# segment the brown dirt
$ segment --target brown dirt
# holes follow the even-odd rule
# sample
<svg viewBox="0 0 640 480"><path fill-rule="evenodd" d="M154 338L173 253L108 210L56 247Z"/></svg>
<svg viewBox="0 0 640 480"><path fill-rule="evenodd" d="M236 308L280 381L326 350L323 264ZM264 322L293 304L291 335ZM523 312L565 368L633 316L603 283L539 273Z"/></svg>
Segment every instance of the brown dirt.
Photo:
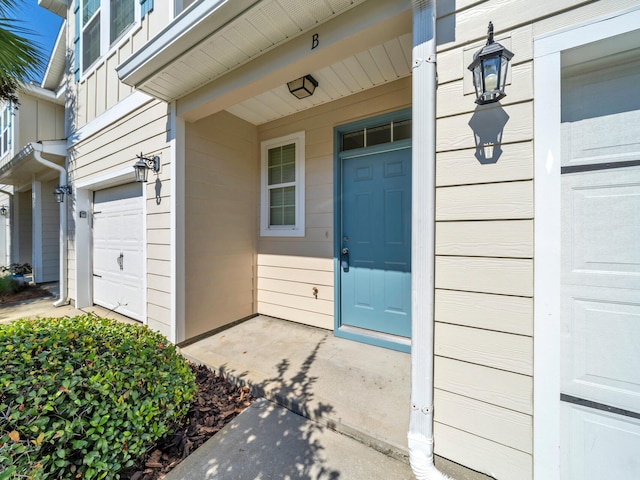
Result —
<svg viewBox="0 0 640 480"><path fill-rule="evenodd" d="M120 478L124 480L158 480L163 478L166 474L240 413L249 406L254 399L250 394L248 387L239 388L230 384L222 375L216 374L206 367L190 364L196 375L196 382L198 390L195 400L189 410L184 425L177 428L174 434L160 442L141 458L135 466L121 472Z"/></svg>
<svg viewBox="0 0 640 480"><path fill-rule="evenodd" d="M37 286L38 285L25 284L23 289L21 291L9 294L0 295L0 304L5 304L27 300L35 298L50 296L49 292Z"/></svg>

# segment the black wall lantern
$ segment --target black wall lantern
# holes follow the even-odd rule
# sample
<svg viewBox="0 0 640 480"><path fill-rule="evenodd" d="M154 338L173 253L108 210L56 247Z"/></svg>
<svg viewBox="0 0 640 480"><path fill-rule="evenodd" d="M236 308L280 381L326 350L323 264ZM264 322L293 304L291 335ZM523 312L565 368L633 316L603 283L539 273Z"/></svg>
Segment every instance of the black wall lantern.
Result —
<svg viewBox="0 0 640 480"><path fill-rule="evenodd" d="M288 88L291 94L292 94L299 99L310 97L314 93L315 89L318 85L318 83L310 74L305 76L297 79L287 83Z"/></svg>
<svg viewBox="0 0 640 480"><path fill-rule="evenodd" d="M8 214L8 210L7 206L3 205L1 206L0 207L0 216L2 216L6 217Z"/></svg>
<svg viewBox="0 0 640 480"><path fill-rule="evenodd" d="M147 182L148 176L148 170L152 170L157 173L160 168L160 160L158 156L148 157L143 156L142 153L139 155L137 155L138 160L133 167L135 171L136 181L139 182Z"/></svg>
<svg viewBox="0 0 640 480"><path fill-rule="evenodd" d="M508 65L514 54L502 46L500 43L494 42L493 35L493 24L489 21L488 32L488 37L486 45L474 54L473 62L467 67L472 71L473 77L473 81L476 93L476 103L481 105L496 102L505 97L506 95L504 91L506 82Z"/></svg>
<svg viewBox="0 0 640 480"><path fill-rule="evenodd" d="M55 188L53 194L56 202L59 203L63 203L65 194L70 195L71 195L71 187L68 185L62 185L64 186L59 186Z"/></svg>

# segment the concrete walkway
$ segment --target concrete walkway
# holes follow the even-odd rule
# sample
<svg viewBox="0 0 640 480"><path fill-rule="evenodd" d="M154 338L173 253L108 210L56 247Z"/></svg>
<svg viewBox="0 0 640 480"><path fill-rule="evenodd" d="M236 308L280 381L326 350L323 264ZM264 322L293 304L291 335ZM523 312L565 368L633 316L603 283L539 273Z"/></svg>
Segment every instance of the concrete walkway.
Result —
<svg viewBox="0 0 640 480"><path fill-rule="evenodd" d="M408 454L406 437L408 428L410 399L410 355L335 337L332 332L264 316L259 316L181 349L183 355L218 372L222 372L235 383L250 386L254 395L267 398L305 417L355 439L366 445L399 459L405 460Z"/></svg>

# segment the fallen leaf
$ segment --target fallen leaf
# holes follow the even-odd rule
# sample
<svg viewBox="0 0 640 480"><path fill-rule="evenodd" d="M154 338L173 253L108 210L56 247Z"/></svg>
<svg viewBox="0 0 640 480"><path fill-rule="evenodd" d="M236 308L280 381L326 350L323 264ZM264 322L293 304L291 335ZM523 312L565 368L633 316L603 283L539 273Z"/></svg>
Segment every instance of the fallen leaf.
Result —
<svg viewBox="0 0 640 480"><path fill-rule="evenodd" d="M14 430L8 434L9 438L15 442L16 442L20 441L20 433Z"/></svg>

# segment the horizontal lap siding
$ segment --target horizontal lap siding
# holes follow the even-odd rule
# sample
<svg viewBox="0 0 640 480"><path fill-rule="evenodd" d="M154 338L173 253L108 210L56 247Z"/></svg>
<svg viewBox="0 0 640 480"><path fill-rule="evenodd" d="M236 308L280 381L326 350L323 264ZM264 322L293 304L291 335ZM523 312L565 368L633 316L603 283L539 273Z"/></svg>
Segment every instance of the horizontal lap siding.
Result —
<svg viewBox="0 0 640 480"><path fill-rule="evenodd" d="M455 22L455 37L440 40L438 60L436 172L435 347L435 450L437 454L501 480L514 479L531 480L533 473L533 336L533 50L531 17L546 15L577 2L563 1L563 7L547 2L525 7L522 1L498 2L490 0L455 6L460 9L440 22ZM471 54L485 43L488 18L492 19L497 31L496 40L505 43L515 54L512 64L506 98L498 104L480 107L475 104L470 74L466 69Z"/></svg>
<svg viewBox="0 0 640 480"><path fill-rule="evenodd" d="M185 319L185 335L187 339L223 326L255 313L255 241L257 230L258 169L256 127L226 112L221 112L198 122L186 124L185 253Z"/></svg>
<svg viewBox="0 0 640 480"><path fill-rule="evenodd" d="M170 203L171 199L170 176L170 150L167 137L168 114L167 105L157 101L150 101L72 147L70 159L70 176L73 182L90 182L92 178L100 177L132 166L141 151L148 155L156 155L160 157L161 169L155 182L155 174L150 174L150 181L143 186L143 193L145 200L146 216L147 322L149 327L169 336L171 321L171 238L170 234L171 222ZM76 279L74 250L70 250L69 275L72 286ZM129 181L135 181L132 167Z"/></svg>
<svg viewBox="0 0 640 480"><path fill-rule="evenodd" d="M334 329L334 296L333 223L334 127L360 119L408 107L411 101L410 79L403 79L266 124L259 127L259 142L305 130L305 198L305 236L301 238L259 237L257 267L257 298L258 312L264 314L327 329ZM314 292L317 288L317 299Z"/></svg>

